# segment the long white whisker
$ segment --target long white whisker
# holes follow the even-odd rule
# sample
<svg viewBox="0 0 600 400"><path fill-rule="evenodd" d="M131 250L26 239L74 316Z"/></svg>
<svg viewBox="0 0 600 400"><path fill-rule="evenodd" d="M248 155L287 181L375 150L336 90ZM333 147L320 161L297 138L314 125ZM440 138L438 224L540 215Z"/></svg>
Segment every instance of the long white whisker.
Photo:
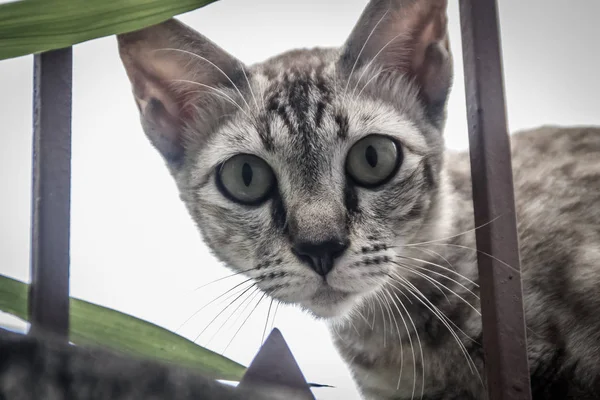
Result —
<svg viewBox="0 0 600 400"><path fill-rule="evenodd" d="M450 270L437 264L429 262L425 260L420 259L402 255L398 255L398 257L418 262L422 262L430 265L435 266L454 273L460 277L468 281L477 287L479 287L479 285L469 279L458 273L452 270ZM410 266L412 267L424 270L434 274L445 278L455 283L460 286L479 299L479 296L470 289L459 282L443 274L425 267L413 265Z"/></svg>
<svg viewBox="0 0 600 400"><path fill-rule="evenodd" d="M377 304L379 305L381 312L383 324L383 347L386 348L386 330L385 314L383 310L383 307L377 293L375 291L375 295L374 299L377 299Z"/></svg>
<svg viewBox="0 0 600 400"><path fill-rule="evenodd" d="M372 81L378 77L383 73L388 72L393 70L393 68L389 68L381 70L371 77L363 86L356 97L360 97L363 92Z"/></svg>
<svg viewBox="0 0 600 400"><path fill-rule="evenodd" d="M481 382L483 382L474 362L468 353L464 345L454 330L450 326L448 322L452 322L448 318L419 291L414 285L404 278L400 276L396 277L405 283L397 282L406 288L407 286L413 288L409 292L425 307L437 317L448 330L457 342L461 351L465 357L472 373L476 372ZM468 337L465 333L461 331L464 334Z"/></svg>
<svg viewBox="0 0 600 400"><path fill-rule="evenodd" d="M242 64L241 68L245 79L248 85L249 90L254 101L256 107L259 108L258 102L251 85L249 80L245 69L243 65Z"/></svg>
<svg viewBox="0 0 600 400"><path fill-rule="evenodd" d="M427 261L425 261L427 264L432 265L454 274L459 277L464 279L475 286L475 287L479 287L479 284L473 281L467 277L452 269L452 264L445 258L440 254L432 250L428 249L422 248L415 246L413 249L420 251L425 252L431 255L432 253L437 256L443 259L451 268L444 267L438 264ZM407 256L402 255L400 256L408 258ZM417 260L419 259L414 259Z"/></svg>
<svg viewBox="0 0 600 400"><path fill-rule="evenodd" d="M373 34L376 30L378 26L384 19L387 15L390 9L390 5L388 5L388 8L373 28L366 39L357 56L353 65L346 84L344 92L344 96L346 95L347 91L352 75L361 56L368 42Z"/></svg>
<svg viewBox="0 0 600 400"><path fill-rule="evenodd" d="M505 262L490 254L485 252L478 249L474 249L467 246L457 245L458 244L444 243L434 243L434 245L439 245L437 246L443 245L461 248L477 252L487 256L497 261L505 266L515 273L519 274L522 272L517 269L513 267Z"/></svg>
<svg viewBox="0 0 600 400"><path fill-rule="evenodd" d="M443 287L447 289L444 285L432 278L427 276L421 272L412 270L410 270L406 264L401 264L398 262L391 262L395 264L395 265L403 269L408 270L410 271L407 271L413 273L416 275L424 278L438 290L439 290L446 299L449 304L451 302L450 301L446 294L442 289L441 287Z"/></svg>
<svg viewBox="0 0 600 400"><path fill-rule="evenodd" d="M374 327L362 313L359 309L352 310L366 322L370 327L372 331Z"/></svg>
<svg viewBox="0 0 600 400"><path fill-rule="evenodd" d="M356 83L353 89L353 94L355 93L358 86L358 84L362 79L364 75L368 70L377 57L382 53L384 49L388 47L391 43L400 37L405 35L405 33L402 33L395 36L382 47L369 62L363 69L363 71Z"/></svg>
<svg viewBox="0 0 600 400"><path fill-rule="evenodd" d="M264 328L261 340L261 345L264 343L266 332L268 324L272 306L274 301L275 300L271 299L268 310L267 315L265 322Z"/></svg>
<svg viewBox="0 0 600 400"><path fill-rule="evenodd" d="M280 303L279 301L276 301L276 304L272 320L270 328L269 332L270 331L272 331L274 327L276 318Z"/></svg>
<svg viewBox="0 0 600 400"><path fill-rule="evenodd" d="M472 342L478 343L473 339L467 334L450 319L442 312L441 312L437 306L433 305L429 299L421 293L421 291L413 285L410 281L403 277L402 277L396 273L393 274L399 279L402 279L403 282L405 282L416 290L431 306L435 308L444 319L446 321L456 329L456 330L464 335L466 339ZM391 279L398 283L400 282L396 279L390 275L388 275Z"/></svg>
<svg viewBox="0 0 600 400"><path fill-rule="evenodd" d="M236 312L251 298L254 293L255 295L258 290L256 287L255 290L249 293L238 305L229 315L217 329L206 343L203 344L206 348L218 334L221 330ZM234 324L239 318L239 314L238 317L234 320ZM242 310L241 315L247 307L247 306Z"/></svg>
<svg viewBox="0 0 600 400"><path fill-rule="evenodd" d="M477 230L482 228L494 222L501 217L502 217L502 214L493 219L479 226L463 232L450 236L432 240L428 241L415 243L405 244L404 246L408 247L409 246L414 246L433 243L442 241L458 237Z"/></svg>
<svg viewBox="0 0 600 400"><path fill-rule="evenodd" d="M197 310L180 325L175 331L175 332L179 332L180 329L184 326L192 319L196 316L204 309L213 303L237 288L242 285L251 281L253 279L251 278L248 279L234 286L226 291L203 306L199 309ZM240 292L237 292L232 295L234 295ZM241 289L244 290L245 288ZM229 298L233 296L228 297Z"/></svg>
<svg viewBox="0 0 600 400"><path fill-rule="evenodd" d="M228 344L225 348L222 353L225 353L228 348L231 344L237 335L251 316L254 312L262 300L266 295L266 293L263 293L263 294L258 301L250 313L242 323L242 324L235 333L234 335Z"/></svg>
<svg viewBox="0 0 600 400"><path fill-rule="evenodd" d="M247 288L238 296L232 301L216 315L202 331L198 334L194 340L195 343L199 338L212 324L217 318L221 315L232 305L249 290L255 286L255 284L254 284Z"/></svg>
<svg viewBox="0 0 600 400"><path fill-rule="evenodd" d="M447 290L467 305L474 311L479 315L481 315L479 311L469 302L448 287L423 273L416 271L409 265L397 263L393 263L401 268L407 271L415 274L431 282L436 282L440 286Z"/></svg>
<svg viewBox="0 0 600 400"><path fill-rule="evenodd" d="M199 59L206 62L212 66L216 69L227 78L227 80L231 83L238 93L248 108L250 108L248 103L242 94L238 87L226 73L219 67L211 61L199 55L185 50L172 48L165 48L159 49L153 51L174 51L183 53Z"/></svg>
<svg viewBox="0 0 600 400"><path fill-rule="evenodd" d="M198 82L178 79L172 81L177 82L182 82L191 84L210 89L221 95L229 101L234 105L243 113L249 118L250 118L246 111L242 109L243 108L228 95L224 92L214 87Z"/></svg>
<svg viewBox="0 0 600 400"><path fill-rule="evenodd" d="M396 318L393 318L396 329L400 346L400 358L401 356L399 376L398 377L396 390L399 390L400 386L403 369L404 363L404 355L402 335L401 336L400 330L397 323ZM395 303L394 302L388 290L384 289L384 294L388 294L387 295L391 301L391 303ZM388 306L391 310L391 306L389 300L388 302ZM416 379L415 381L415 386L416 384ZM398 308L397 306L396 304L396 308ZM408 331L407 334L409 334Z"/></svg>
<svg viewBox="0 0 600 400"><path fill-rule="evenodd" d="M417 372L416 359L412 337L405 319L396 302L393 302L400 316L405 327L410 346L411 348L413 364L413 391L411 397L413 397L416 389L416 374ZM424 368L425 365L423 360L424 360L422 348L416 327L408 311L403 303L400 299L395 292L392 292L394 296L398 302L404 310L412 325L415 333L419 342L420 352L421 350L422 367ZM406 296L403 291L399 288L397 286L393 285L395 289L399 291ZM423 387L422 391L424 391L424 380L423 383ZM423 377L424 375L424 369L423 371Z"/></svg>
<svg viewBox="0 0 600 400"><path fill-rule="evenodd" d="M193 290L197 291L205 287L220 281L239 275L253 270L258 269L255 267L244 270L240 271L239 271L235 273L225 276L204 284Z"/></svg>

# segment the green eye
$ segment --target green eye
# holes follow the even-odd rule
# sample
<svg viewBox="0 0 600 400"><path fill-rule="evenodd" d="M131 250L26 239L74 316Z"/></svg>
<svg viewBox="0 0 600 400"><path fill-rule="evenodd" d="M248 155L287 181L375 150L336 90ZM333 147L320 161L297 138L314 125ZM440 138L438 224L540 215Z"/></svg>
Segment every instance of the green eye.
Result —
<svg viewBox="0 0 600 400"><path fill-rule="evenodd" d="M252 205L257 204L265 200L270 194L275 182L275 177L273 171L265 161L258 157L247 154L239 154L227 160L218 168L217 177L217 185L224 195L239 203Z"/></svg>
<svg viewBox="0 0 600 400"><path fill-rule="evenodd" d="M350 150L347 157L346 164L347 172L354 181L358 184L365 187L374 187L382 184L388 181L396 172L402 161L402 155L401 150L394 140L386 136L373 134L366 137L357 142Z"/></svg>

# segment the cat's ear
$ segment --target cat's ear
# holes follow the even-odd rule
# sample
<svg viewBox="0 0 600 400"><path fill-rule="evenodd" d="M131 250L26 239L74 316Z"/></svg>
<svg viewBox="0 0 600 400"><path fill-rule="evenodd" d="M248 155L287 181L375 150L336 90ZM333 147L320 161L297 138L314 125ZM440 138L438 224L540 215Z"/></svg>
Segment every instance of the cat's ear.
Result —
<svg viewBox="0 0 600 400"><path fill-rule="evenodd" d="M452 63L447 28L447 0L371 0L364 11L344 46L340 60L341 66L349 75L352 71L368 65L374 67L373 71L397 71L414 79L420 87L422 95L429 104L435 106L445 102L452 82Z"/></svg>
<svg viewBox="0 0 600 400"><path fill-rule="evenodd" d="M187 123L197 116L198 107L208 104L209 93L214 95L215 88L235 85L244 67L242 63L206 38L177 20L172 19L163 23L137 31L117 36L120 56L132 85L133 93L141 115L141 121L146 134L152 143L169 163L174 164L182 159L186 144L184 132Z"/></svg>

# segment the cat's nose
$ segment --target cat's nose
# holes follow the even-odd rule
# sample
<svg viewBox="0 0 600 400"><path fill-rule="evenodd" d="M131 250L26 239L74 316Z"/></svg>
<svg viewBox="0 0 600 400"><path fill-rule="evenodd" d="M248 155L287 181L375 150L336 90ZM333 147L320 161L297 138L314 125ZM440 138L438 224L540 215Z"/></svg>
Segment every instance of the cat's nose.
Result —
<svg viewBox="0 0 600 400"><path fill-rule="evenodd" d="M293 244L293 252L302 260L309 264L313 270L317 272L320 276L325 276L333 269L334 261L337 258L348 248L350 242L346 239L337 239L315 242L300 241Z"/></svg>

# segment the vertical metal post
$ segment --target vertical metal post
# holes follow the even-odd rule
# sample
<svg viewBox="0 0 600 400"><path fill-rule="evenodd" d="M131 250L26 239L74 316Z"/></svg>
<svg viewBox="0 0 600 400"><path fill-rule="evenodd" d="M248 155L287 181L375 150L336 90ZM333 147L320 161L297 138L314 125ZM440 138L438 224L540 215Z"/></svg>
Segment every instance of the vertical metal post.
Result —
<svg viewBox="0 0 600 400"><path fill-rule="evenodd" d="M41 330L68 338L69 324L69 270L71 145L72 67L72 48L66 48L39 54L34 56L34 119L31 237L31 287L29 297L29 309L32 333Z"/></svg>
<svg viewBox="0 0 600 400"><path fill-rule="evenodd" d="M499 26L496 0L460 0L461 22L472 176L475 225L480 226L489 223L476 231L481 299L483 326L483 342L486 364L489 400L531 400L530 378L527 355L519 250L516 222L510 144L507 128ZM509 268L498 260L502 261L514 269Z"/></svg>

